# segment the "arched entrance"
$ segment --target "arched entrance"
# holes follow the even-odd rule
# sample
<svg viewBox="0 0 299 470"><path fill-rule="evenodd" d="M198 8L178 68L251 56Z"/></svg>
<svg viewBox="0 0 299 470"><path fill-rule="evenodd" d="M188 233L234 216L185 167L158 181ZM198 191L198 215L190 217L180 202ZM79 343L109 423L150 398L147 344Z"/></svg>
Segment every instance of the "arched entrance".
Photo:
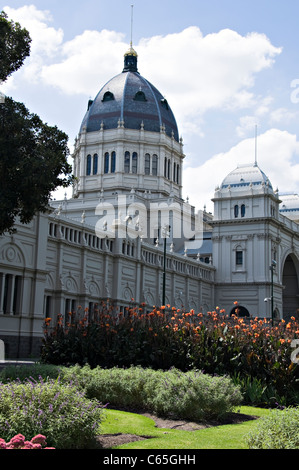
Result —
<svg viewBox="0 0 299 470"><path fill-rule="evenodd" d="M286 320L290 319L291 316L295 316L299 308L299 292L298 269L298 262L292 255L288 255L285 261L283 270L282 283L284 287L283 292L283 318Z"/></svg>
<svg viewBox="0 0 299 470"><path fill-rule="evenodd" d="M244 307L240 305L238 305L231 310L230 315L230 316L235 315L239 317L249 317L250 315L248 310Z"/></svg>

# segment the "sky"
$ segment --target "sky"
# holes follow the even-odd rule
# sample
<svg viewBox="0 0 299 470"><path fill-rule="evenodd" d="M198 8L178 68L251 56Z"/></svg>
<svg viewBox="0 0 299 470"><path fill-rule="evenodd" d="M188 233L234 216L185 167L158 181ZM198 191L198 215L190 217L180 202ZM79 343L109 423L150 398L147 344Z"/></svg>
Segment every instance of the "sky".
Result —
<svg viewBox="0 0 299 470"><path fill-rule="evenodd" d="M25 60L24 65L0 86L0 91L16 100L24 103L28 109L50 125L55 125L69 136L69 146L71 151L87 107L88 100L93 99L106 82L122 71L124 54L128 49L131 38L138 55L138 71L164 95L173 111L184 146L183 197L198 209L205 207L212 213L214 192L229 172L233 171L238 165L257 162L280 194L299 191L299 32L298 24L299 10L298 0L145 0L50 0L9 0L0 6L12 20L17 21L28 30L32 39L30 56ZM64 197L60 191L53 195L58 199ZM133 22L130 21L133 3Z"/></svg>

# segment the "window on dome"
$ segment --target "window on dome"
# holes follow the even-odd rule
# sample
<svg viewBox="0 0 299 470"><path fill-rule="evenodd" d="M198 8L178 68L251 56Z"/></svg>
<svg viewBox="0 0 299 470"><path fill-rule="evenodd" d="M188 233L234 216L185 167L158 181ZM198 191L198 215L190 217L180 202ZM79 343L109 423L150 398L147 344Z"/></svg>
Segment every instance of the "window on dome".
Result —
<svg viewBox="0 0 299 470"><path fill-rule="evenodd" d="M96 153L93 157L93 174L96 175L98 171L98 156Z"/></svg>
<svg viewBox="0 0 299 470"><path fill-rule="evenodd" d="M116 156L116 155L115 151L113 151L111 155L111 173L115 173Z"/></svg>
<svg viewBox="0 0 299 470"><path fill-rule="evenodd" d="M132 157L132 173L136 174L137 172L137 153L135 152L133 152Z"/></svg>
<svg viewBox="0 0 299 470"><path fill-rule="evenodd" d="M158 158L156 154L154 154L152 158L152 175L155 176L157 175L157 168L158 162Z"/></svg>
<svg viewBox="0 0 299 470"><path fill-rule="evenodd" d="M164 97L164 99L161 99L161 103L162 107L163 107L167 110L169 110L169 106L167 101Z"/></svg>
<svg viewBox="0 0 299 470"><path fill-rule="evenodd" d="M108 173L109 171L109 154L107 151L104 156L104 173Z"/></svg>
<svg viewBox="0 0 299 470"><path fill-rule="evenodd" d="M147 153L145 156L145 175L149 175L150 173L150 154Z"/></svg>
<svg viewBox="0 0 299 470"><path fill-rule="evenodd" d="M91 173L91 155L89 155L87 156L86 165L86 175L90 175Z"/></svg>
<svg viewBox="0 0 299 470"><path fill-rule="evenodd" d="M112 101L116 99L115 98L113 94L114 93L109 92L111 91L106 91L108 92L105 92L103 97L102 102Z"/></svg>
<svg viewBox="0 0 299 470"><path fill-rule="evenodd" d="M130 152L126 151L125 153L124 162L124 169L125 173L129 173L130 171Z"/></svg>
<svg viewBox="0 0 299 470"><path fill-rule="evenodd" d="M147 100L144 92L140 90L137 92L136 93L134 99L136 101L146 102Z"/></svg>

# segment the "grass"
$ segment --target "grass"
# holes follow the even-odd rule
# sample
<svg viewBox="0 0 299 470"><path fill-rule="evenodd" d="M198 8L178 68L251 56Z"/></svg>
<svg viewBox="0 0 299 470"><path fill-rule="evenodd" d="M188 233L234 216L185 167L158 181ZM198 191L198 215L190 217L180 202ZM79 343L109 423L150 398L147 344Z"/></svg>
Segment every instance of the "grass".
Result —
<svg viewBox="0 0 299 470"><path fill-rule="evenodd" d="M150 418L137 414L114 410L106 409L106 416L101 425L102 434L111 434L120 433L151 437L151 438L140 441L133 442L114 447L116 449L249 449L246 444L245 437L253 428L258 422L254 419L238 424L216 426L195 431L186 431L163 428L156 428L154 421ZM239 409L240 413L252 416L266 416L270 410L260 408L241 406Z"/></svg>

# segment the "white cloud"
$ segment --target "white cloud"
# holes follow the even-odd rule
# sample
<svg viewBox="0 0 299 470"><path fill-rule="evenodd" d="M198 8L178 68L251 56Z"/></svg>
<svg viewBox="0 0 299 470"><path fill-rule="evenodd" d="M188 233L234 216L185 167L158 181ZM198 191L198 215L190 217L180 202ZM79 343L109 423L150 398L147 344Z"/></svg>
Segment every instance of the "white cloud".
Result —
<svg viewBox="0 0 299 470"><path fill-rule="evenodd" d="M254 96L251 90L255 82L255 76L263 70L272 66L277 55L281 53L281 49L273 46L264 34L252 33L243 37L234 31L227 29L203 36L199 28L195 27L189 27L180 33L141 40L137 48L140 55L140 68L145 76L151 78L161 91L166 90L170 103L175 103L176 113L182 121L192 119L194 115L201 114L208 110L228 108L233 109L238 109L250 106L254 103Z"/></svg>
<svg viewBox="0 0 299 470"><path fill-rule="evenodd" d="M178 33L142 39L135 47L138 54L138 68L141 74L156 86L167 98L175 114L182 133L189 135L201 132L202 116L205 111L228 108L232 110L251 106L256 102L251 89L254 84L256 74L271 66L281 49L273 46L264 34L251 33L244 37L229 29L203 36L198 27L190 27ZM72 94L81 93L93 97L102 85L114 75L121 72L123 64L123 55L128 46L123 40L123 34L104 30L100 32L86 31L62 46L62 57L60 62L44 66L41 75L46 83L60 88L63 92Z"/></svg>
<svg viewBox="0 0 299 470"><path fill-rule="evenodd" d="M162 93L167 94L167 98L184 130L188 133L197 132L200 127L200 116L207 110L228 108L239 109L250 106L254 101L253 87L256 75L273 64L276 56L282 52L280 48L274 47L264 34L253 33L243 36L234 31L227 29L204 36L198 27L192 26L177 33L143 39L135 47L138 53L140 73L152 82ZM123 40L123 34L112 31L86 31L63 44L63 31L50 26L52 18L49 12L39 10L33 5L16 9L4 7L10 18L18 21L29 30L32 40L32 50L26 66L22 70L23 78L29 80L33 78L59 88L65 94L83 94L93 97L100 87L115 74L120 73L123 65L123 55L129 46Z"/></svg>
<svg viewBox="0 0 299 470"><path fill-rule="evenodd" d="M273 124L281 124L281 123L285 124L290 122L298 118L298 112L294 112L289 110L285 108L279 108L277 109L272 111L270 115L270 122Z"/></svg>
<svg viewBox="0 0 299 470"><path fill-rule="evenodd" d="M242 164L253 163L255 159L255 138L242 140L227 152L217 154L201 165L195 168L190 167L185 169L183 182L185 197L189 196L190 203L200 209L206 204L209 211L213 212L213 204L210 199L214 196L215 187L221 184L226 175L235 169L238 165ZM258 137L257 144L257 160L259 166L269 178L274 188L278 187L280 192L293 191L299 186L299 143L295 135L273 128Z"/></svg>
<svg viewBox="0 0 299 470"><path fill-rule="evenodd" d="M9 18L20 23L22 27L25 27L29 32L32 40L31 47L31 55L35 56L39 54L53 57L57 51L63 40L63 30L54 28L47 25L53 20L50 12L46 10L42 11L37 9L35 5L28 5L17 9L6 6L3 9L7 14Z"/></svg>
<svg viewBox="0 0 299 470"><path fill-rule="evenodd" d="M13 89L18 79L27 81L33 83L37 83L40 79L40 73L46 60L53 60L58 52L63 41L63 30L54 28L48 25L52 20L50 12L46 10L42 11L37 9L34 5L28 5L17 9L6 6L2 9L7 13L9 19L20 23L22 27L26 28L29 32L31 38L30 55L25 61L23 67L11 77L7 81L4 86L5 91Z"/></svg>
<svg viewBox="0 0 299 470"><path fill-rule="evenodd" d="M124 53L128 47L122 40L124 35L113 31L103 30L100 32L87 30L70 41L66 42L61 49L62 60L58 63L44 66L41 72L41 76L44 82L49 85L53 85L61 89L64 93L71 94L85 94L94 96L104 84L109 79L121 71L123 64L122 60Z"/></svg>

